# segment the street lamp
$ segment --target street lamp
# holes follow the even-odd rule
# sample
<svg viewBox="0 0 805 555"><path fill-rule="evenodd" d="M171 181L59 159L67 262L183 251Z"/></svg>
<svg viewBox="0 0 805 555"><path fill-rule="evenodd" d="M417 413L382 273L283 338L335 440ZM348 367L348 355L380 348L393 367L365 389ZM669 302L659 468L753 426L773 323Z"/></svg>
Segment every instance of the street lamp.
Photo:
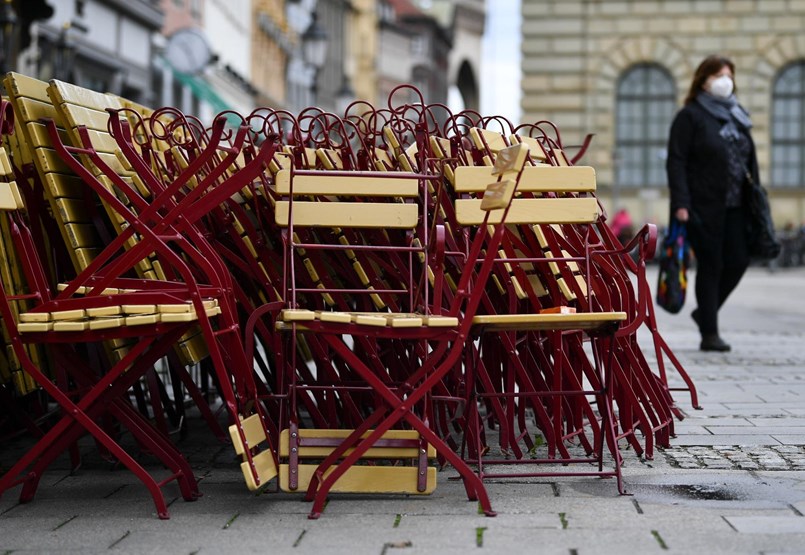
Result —
<svg viewBox="0 0 805 555"><path fill-rule="evenodd" d="M318 17L316 12L311 12L311 21L308 27L301 36L302 46L302 53L304 61L314 69L313 82L311 88L314 99L317 92L317 82L319 70L324 66L326 61L329 38L326 31L318 22Z"/></svg>
<svg viewBox="0 0 805 555"><path fill-rule="evenodd" d="M0 74L4 74L15 69L15 38L18 20L11 0L3 0L0 10Z"/></svg>

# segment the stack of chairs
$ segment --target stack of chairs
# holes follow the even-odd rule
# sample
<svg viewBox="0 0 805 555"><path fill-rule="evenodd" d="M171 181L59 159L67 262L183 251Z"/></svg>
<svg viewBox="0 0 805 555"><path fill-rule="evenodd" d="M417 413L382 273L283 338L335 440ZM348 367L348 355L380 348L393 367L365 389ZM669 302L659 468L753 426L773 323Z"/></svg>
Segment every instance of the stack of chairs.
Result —
<svg viewBox="0 0 805 555"><path fill-rule="evenodd" d="M9 355L0 366L1 392L13 402L16 421L41 440L0 479L0 494L21 482L23 502L31 499L47 466L65 450L78 466L77 438L90 433L100 453L125 464L147 487L162 518L169 516L160 487L175 479L188 501L199 495L191 470L169 435L190 404L196 406L216 436L225 437L216 412L223 408L247 487L305 493L317 518L330 492L428 494L436 488L436 464L451 464L486 514L494 515L483 481L485 477L574 475L615 476L621 493L621 447L652 458L655 445L668 446L679 410L665 373L664 356L681 375L696 407L695 387L657 330L644 270L657 242L654 226L646 225L627 246L610 234L595 192L595 171L565 154L557 128L546 121L516 129L503 119L426 104L413 86L398 87L382 109L357 101L341 116L310 107L297 115L264 107L246 115L223 113L208 125L171 107L157 110L55 80L48 83L9 73L3 103L2 200L3 295L0 308ZM122 428L170 470L160 481L136 462L119 441ZM56 426L42 428L24 399L53 399L62 414ZM658 370L655 374L637 342L637 330L645 325L651 330ZM536 465L498 472L488 470L502 464Z"/></svg>

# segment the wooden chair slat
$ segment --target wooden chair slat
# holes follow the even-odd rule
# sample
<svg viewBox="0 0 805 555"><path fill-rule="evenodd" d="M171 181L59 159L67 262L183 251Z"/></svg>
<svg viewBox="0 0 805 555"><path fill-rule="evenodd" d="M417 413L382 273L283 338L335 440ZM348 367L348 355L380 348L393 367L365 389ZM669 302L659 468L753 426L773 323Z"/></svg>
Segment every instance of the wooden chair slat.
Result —
<svg viewBox="0 0 805 555"><path fill-rule="evenodd" d="M400 178L388 177L360 172L352 172L355 176L332 176L322 171L322 175L294 175L293 182L293 195L302 195L366 196L389 197L417 197L419 190L419 181L415 178ZM282 169L276 176L276 190L278 194L289 195L290 191L291 171Z"/></svg>
<svg viewBox="0 0 805 555"><path fill-rule="evenodd" d="M410 229L416 226L418 217L418 207L414 204L391 203L349 202L340 202L336 204L325 202L295 201L293 205L294 225L304 227L392 228L403 229ZM286 201L276 201L275 222L281 226L289 226L289 211L290 203Z"/></svg>
<svg viewBox="0 0 805 555"><path fill-rule="evenodd" d="M594 168L589 166L525 166L518 188L518 192L551 193L564 193L569 192L592 193L596 191L596 177ZM478 193L483 192L488 184L497 178L492 174L494 168L486 166L460 166L455 169L455 190L459 193Z"/></svg>
<svg viewBox="0 0 805 555"><path fill-rule="evenodd" d="M597 200L591 196L580 198L522 198L513 200L507 216L506 224L574 223L592 223L598 220L599 212ZM485 214L481 209L481 199L458 199L456 203L456 218L459 223L465 225L479 225L483 223ZM489 224L498 223L503 211L494 211L490 213Z"/></svg>

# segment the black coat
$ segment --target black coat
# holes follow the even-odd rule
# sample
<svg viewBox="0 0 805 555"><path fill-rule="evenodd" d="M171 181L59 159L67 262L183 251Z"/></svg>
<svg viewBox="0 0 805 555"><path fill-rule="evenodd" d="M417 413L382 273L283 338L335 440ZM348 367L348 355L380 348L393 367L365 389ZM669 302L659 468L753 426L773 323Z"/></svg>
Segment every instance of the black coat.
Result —
<svg viewBox="0 0 805 555"><path fill-rule="evenodd" d="M667 168L672 215L680 208L687 208L690 215L688 227L692 240L696 235L705 240L719 240L723 232L726 203L729 148L733 148L718 134L723 124L696 102L692 102L679 111L671 126L668 149ZM755 182L759 183L758 167L755 146L751 136L747 133L751 147L748 168Z"/></svg>

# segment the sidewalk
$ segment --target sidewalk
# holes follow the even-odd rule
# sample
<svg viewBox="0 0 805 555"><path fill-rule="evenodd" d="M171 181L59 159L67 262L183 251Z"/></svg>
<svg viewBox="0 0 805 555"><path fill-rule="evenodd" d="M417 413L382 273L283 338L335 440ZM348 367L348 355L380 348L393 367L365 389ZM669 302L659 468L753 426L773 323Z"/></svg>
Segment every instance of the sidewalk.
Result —
<svg viewBox="0 0 805 555"><path fill-rule="evenodd" d="M436 493L425 498L333 496L320 520L307 520L308 504L286 494L249 495L230 447L216 446L199 422L192 422L190 439L181 445L196 471L204 497L194 503L183 503L176 490L169 521L157 520L150 498L128 472L110 470L108 464L90 458L76 475L68 476L64 460L46 475L34 503L19 506L16 488L0 499L0 553L102 552L127 553L202 553L233 552L382 554L447 553L555 553L559 554L642 553L805 553L805 269L788 269L772 273L760 268L752 268L722 313L721 333L734 349L728 354L698 352L698 335L688 313L694 306L692 291L683 315L658 314L660 330L696 382L703 410L693 410L685 394L677 393L678 403L689 417L677 424L671 449L657 451L654 461L642 461L625 451L624 481L631 496L618 496L614 481L594 478L523 479L487 483L497 518L478 516L476 503L467 502L460 482L449 480L452 470L441 472ZM14 445L0 453L0 467L15 459Z"/></svg>

